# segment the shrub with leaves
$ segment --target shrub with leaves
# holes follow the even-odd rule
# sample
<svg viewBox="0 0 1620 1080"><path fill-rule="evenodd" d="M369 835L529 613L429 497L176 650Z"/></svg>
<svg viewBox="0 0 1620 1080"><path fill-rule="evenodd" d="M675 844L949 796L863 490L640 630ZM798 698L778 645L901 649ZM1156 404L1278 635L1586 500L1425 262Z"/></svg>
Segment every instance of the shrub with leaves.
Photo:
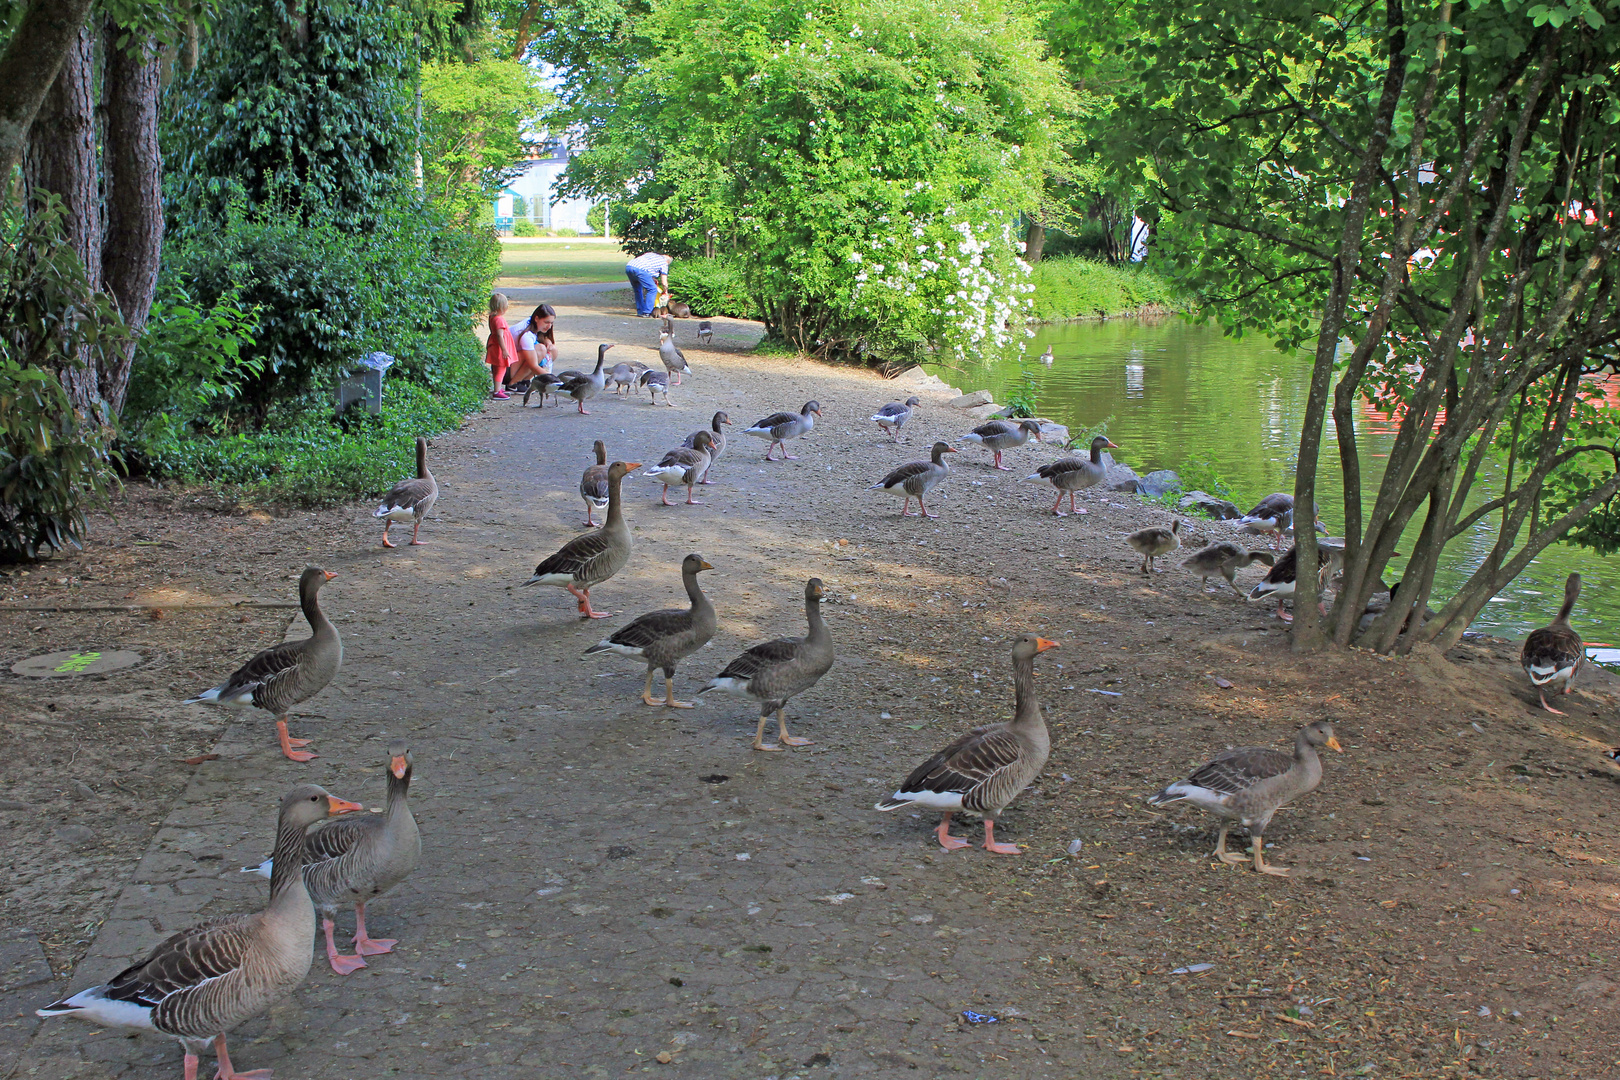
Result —
<svg viewBox="0 0 1620 1080"><path fill-rule="evenodd" d="M111 418L103 409L89 415L74 408L60 379L125 339L122 321L110 299L90 290L81 262L62 232L62 203L51 197L29 218L9 204L0 206L0 559L32 558L70 545L80 546L87 527L83 505L103 495L112 481Z"/></svg>

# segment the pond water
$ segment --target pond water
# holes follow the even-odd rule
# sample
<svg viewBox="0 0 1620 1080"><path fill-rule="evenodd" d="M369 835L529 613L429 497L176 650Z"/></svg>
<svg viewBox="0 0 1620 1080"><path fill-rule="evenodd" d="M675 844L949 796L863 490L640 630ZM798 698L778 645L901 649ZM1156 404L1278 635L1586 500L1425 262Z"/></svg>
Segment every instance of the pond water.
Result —
<svg viewBox="0 0 1620 1080"><path fill-rule="evenodd" d="M1159 468L1176 469L1193 486L1212 473L1228 483L1244 511L1272 491L1292 492L1299 435L1309 387L1311 360L1308 354L1283 354L1261 337L1227 338L1214 326L1167 318L1047 324L1038 328L1024 362L1008 361L989 367L934 366L934 372L965 391L989 388L1002 403L1028 379L1033 381L1038 413L1081 431L1107 421L1107 435L1121 446L1116 457L1142 473ZM1583 574L1583 592L1572 621L1590 644L1620 638L1620 605L1610 587L1617 577L1604 557L1570 544L1549 548L1483 609L1473 628L1515 638L1551 620L1561 602L1564 578L1573 570ZM1496 539L1494 515L1451 544L1437 574L1434 605L1437 609L1481 562ZM1366 509L1370 509L1397 424L1364 403L1357 428L1363 447ZM1331 534L1341 535L1343 522L1342 477L1331 432L1324 442L1318 482L1318 506ZM1499 479L1482 477L1475 487L1481 500L1501 493ZM1049 345L1056 357L1050 369L1034 359ZM1397 580L1405 562L1396 558L1384 577ZM1408 545L1421 526L1421 513L1409 528Z"/></svg>

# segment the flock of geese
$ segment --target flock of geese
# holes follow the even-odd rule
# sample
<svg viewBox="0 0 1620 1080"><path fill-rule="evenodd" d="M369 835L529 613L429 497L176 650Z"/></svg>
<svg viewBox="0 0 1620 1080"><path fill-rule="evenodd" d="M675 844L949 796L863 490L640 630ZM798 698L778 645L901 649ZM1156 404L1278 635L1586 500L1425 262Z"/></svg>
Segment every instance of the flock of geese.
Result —
<svg viewBox="0 0 1620 1080"><path fill-rule="evenodd" d="M220 1080L267 1076L233 1069L225 1035L293 991L309 973L319 911L329 966L347 976L397 943L367 935L365 906L410 876L421 859L421 838L408 801L413 759L408 744L397 739L386 748L387 808L375 815L312 784L297 785L281 799L272 857L245 870L270 879L269 903L261 912L215 919L175 934L112 979L36 1010L40 1016L74 1015L95 1023L165 1033L183 1046L185 1080L196 1080L200 1052L213 1043ZM918 765L875 810L911 808L940 813L937 841L946 851L970 846L950 831L954 814L964 811L983 818L985 850L1013 856L1021 849L994 839L995 821L1042 771L1051 743L1035 688L1035 659L1059 643L1027 632L1012 644L1013 718L969 730ZM1226 751L1147 799L1155 808L1186 801L1218 819L1215 858L1281 877L1290 871L1264 859L1264 831L1278 808L1316 789L1323 777L1319 749L1342 750L1330 724L1322 720L1299 730L1291 753L1253 746ZM317 594L335 574L309 566L299 578L300 605L312 634L259 652L223 681L186 702L257 709L274 719L281 754L295 763L312 760L308 740L290 737L289 710L321 693L342 666L343 645ZM822 615L823 583L812 576L803 589L807 634L764 641L736 656L698 692L723 691L758 704L754 749L767 752L812 744L788 732L784 707L819 681L836 663L834 643ZM604 508L605 520L543 559L526 582L565 588L584 618L609 617L593 608L589 592L629 564L634 544L625 520L622 484L642 463L610 460L601 440L579 486L590 527ZM714 638L719 618L698 580L712 565L694 552L680 563L688 606L641 614L584 651L585 656L616 653L645 663L643 703L659 708L693 708L675 696L676 667ZM1558 618L1526 639L1521 661L1547 710L1546 689L1568 689L1584 658L1583 642L1568 623L1581 583L1571 574ZM1236 591L1236 571L1260 561L1270 570L1249 596L1281 598L1293 592L1293 558L1222 541L1197 551L1182 564L1204 584L1217 575ZM727 448L723 410L647 472L665 486L685 486L689 502ZM438 497L424 439L416 440L417 476L397 483L376 509L387 548L393 523L412 522L412 545ZM1105 478L1101 452L1116 445L1100 434L1090 441L1089 457L1063 457L1024 479L1049 481L1076 514L1075 495ZM873 485L919 503L947 476L954 447L940 440L925 461L907 462ZM993 452L993 468L1003 470L1002 454L1043 435L1034 421L992 420L958 440ZM810 400L799 410L765 417L743 432L769 442L765 458L813 429L822 407ZM1245 534L1279 537L1292 528L1293 499L1279 492L1238 521ZM1130 534L1126 543L1143 557L1142 572L1180 546L1180 520ZM558 384L580 407L603 388L604 343L594 372ZM883 406L871 419L895 440L920 401L916 398ZM335 915L351 904L357 915L352 954L343 954L334 942ZM691 371L666 332L660 350L671 377ZM1248 857L1226 851L1227 834L1241 824L1251 837ZM779 727L774 742L764 739L773 713ZM662 672L665 694L654 694L654 678Z"/></svg>

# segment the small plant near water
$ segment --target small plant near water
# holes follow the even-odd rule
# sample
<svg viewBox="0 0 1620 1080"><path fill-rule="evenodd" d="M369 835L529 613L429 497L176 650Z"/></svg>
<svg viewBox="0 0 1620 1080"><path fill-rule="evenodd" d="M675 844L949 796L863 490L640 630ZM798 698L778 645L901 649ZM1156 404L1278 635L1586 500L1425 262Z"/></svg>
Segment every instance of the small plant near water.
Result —
<svg viewBox="0 0 1620 1080"><path fill-rule="evenodd" d="M1023 371L1021 384L1017 389L1010 391L1003 412L1004 417L1016 419L1033 418L1036 414L1038 388L1033 375L1027 371Z"/></svg>

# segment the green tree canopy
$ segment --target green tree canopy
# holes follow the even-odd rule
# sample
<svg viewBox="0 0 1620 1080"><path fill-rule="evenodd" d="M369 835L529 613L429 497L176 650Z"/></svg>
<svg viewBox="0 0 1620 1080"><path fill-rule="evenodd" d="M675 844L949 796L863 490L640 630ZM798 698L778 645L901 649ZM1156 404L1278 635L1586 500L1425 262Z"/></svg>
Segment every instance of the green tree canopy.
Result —
<svg viewBox="0 0 1620 1080"><path fill-rule="evenodd" d="M1006 340L1005 322L1021 313L1026 285L1013 267L1015 215L1038 204L1045 170L1059 151L1055 121L1072 100L1057 65L1044 59L1030 19L992 0L946 11L915 0L846 0L835 5L753 0L720 7L695 0L667 0L638 25L649 58L629 77L591 136L590 148L571 162L565 191L612 199L634 218L656 222L669 243L694 252L713 229L722 248L734 252L770 330L798 346L829 355L916 355L926 341L946 338L971 348Z"/></svg>

